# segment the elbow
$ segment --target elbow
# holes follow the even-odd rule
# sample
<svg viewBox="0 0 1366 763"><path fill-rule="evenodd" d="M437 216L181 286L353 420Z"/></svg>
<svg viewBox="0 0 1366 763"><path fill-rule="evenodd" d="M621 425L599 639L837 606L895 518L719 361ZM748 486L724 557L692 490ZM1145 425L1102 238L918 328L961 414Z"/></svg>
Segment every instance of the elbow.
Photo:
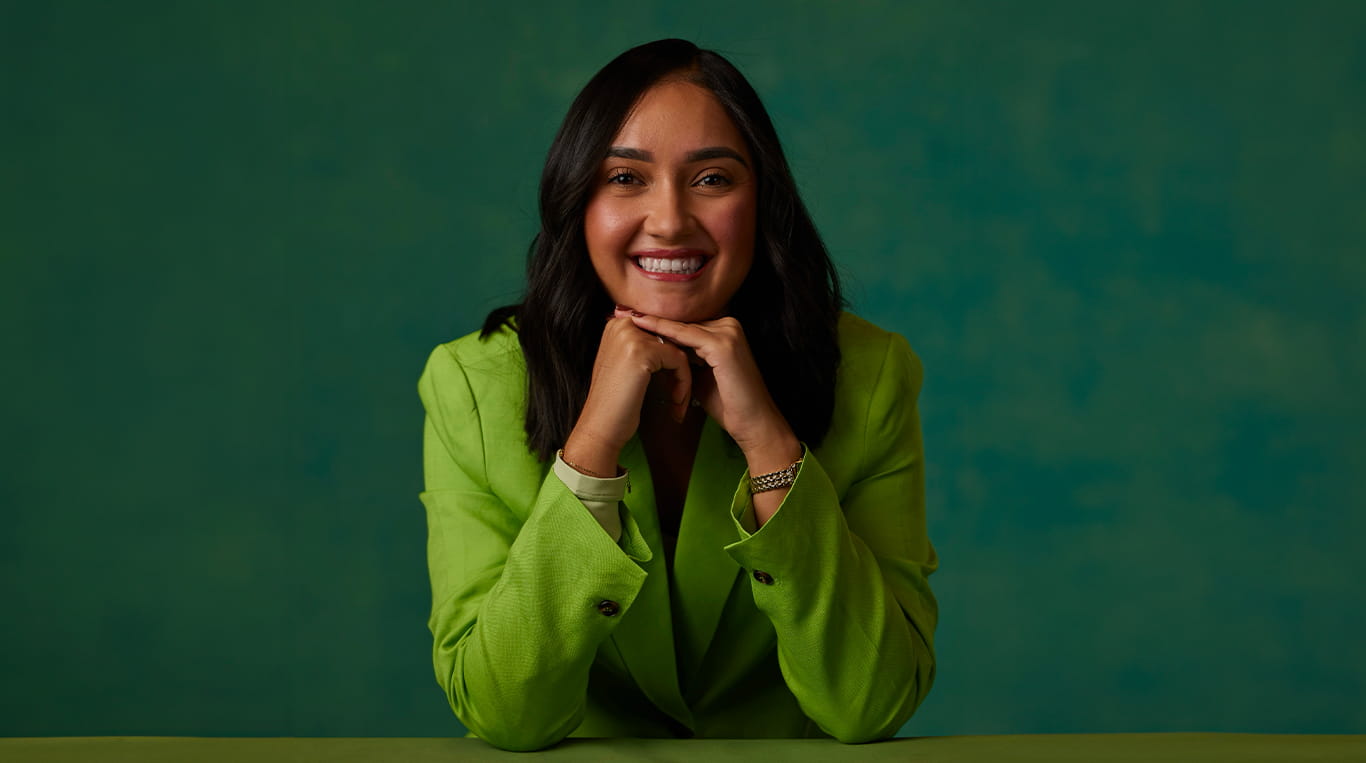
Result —
<svg viewBox="0 0 1366 763"><path fill-rule="evenodd" d="M517 692L513 696L498 698L484 697L478 701L467 695L461 696L451 695L451 706L457 717L474 736L499 749L515 752L527 752L541 750L559 743L579 725L582 719L582 707L555 712L544 702L536 702L529 692Z"/></svg>
<svg viewBox="0 0 1366 763"><path fill-rule="evenodd" d="M896 729L872 731L855 727L836 729L832 735L837 741L846 744L862 744L882 741L893 737Z"/></svg>
<svg viewBox="0 0 1366 763"><path fill-rule="evenodd" d="M866 717L844 717L822 725L823 730L839 742L846 744L863 744L881 741L894 737L904 721L881 719Z"/></svg>
<svg viewBox="0 0 1366 763"><path fill-rule="evenodd" d="M812 718L824 733L844 744L864 744L893 738L913 710L899 707L881 711L866 710L862 712L846 712L830 715L824 718Z"/></svg>
<svg viewBox="0 0 1366 763"><path fill-rule="evenodd" d="M529 735L518 730L508 729L491 730L485 733L471 729L475 736L496 748L511 752L530 752L542 750L554 745L563 740L564 735Z"/></svg>
<svg viewBox="0 0 1366 763"><path fill-rule="evenodd" d="M548 724L527 719L522 723L513 715L503 716L493 722L485 722L474 713L456 713L472 735L499 749L514 752L529 752L545 749L562 741L577 725L578 719L570 718L568 723Z"/></svg>
<svg viewBox="0 0 1366 763"><path fill-rule="evenodd" d="M539 750L556 745L581 724L584 708L583 700L557 702L550 698L559 695L552 690L539 689L523 678L502 676L485 668L487 661L467 662L468 652L452 639L438 645L435 657L437 679L454 714L472 735L499 749L519 752Z"/></svg>
<svg viewBox="0 0 1366 763"><path fill-rule="evenodd" d="M881 741L893 738L910 719L926 697L933 683L935 671L933 656L924 661L900 684L900 689L892 696L878 696L880 692L870 691L864 695L862 704L852 705L862 707L862 711L843 713L819 724L824 731L838 741L847 744L861 744Z"/></svg>
<svg viewBox="0 0 1366 763"><path fill-rule="evenodd" d="M894 737L904 723L904 719L890 722L879 722L856 718L845 718L831 723L820 724L823 730L836 740L845 744L863 744L883 741Z"/></svg>

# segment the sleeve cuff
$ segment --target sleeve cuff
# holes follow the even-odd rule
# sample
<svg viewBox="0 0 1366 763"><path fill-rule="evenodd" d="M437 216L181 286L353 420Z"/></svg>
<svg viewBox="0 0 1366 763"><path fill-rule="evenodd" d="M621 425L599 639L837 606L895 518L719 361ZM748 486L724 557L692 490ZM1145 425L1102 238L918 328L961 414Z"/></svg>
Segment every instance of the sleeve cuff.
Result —
<svg viewBox="0 0 1366 763"><path fill-rule="evenodd" d="M739 538L743 541L757 533L763 528L758 528L753 505L753 497L750 491L751 484L750 475L746 470L738 485L732 499L731 514ZM802 462L799 466L793 485L788 488L788 494L768 522L773 522L783 510L801 478L807 459L812 458L808 447L802 442Z"/></svg>
<svg viewBox="0 0 1366 763"><path fill-rule="evenodd" d="M561 456L557 453L553 467L554 473L571 493L577 497L614 541L619 541L622 534L622 526L620 512L620 503L624 496L628 485L628 477L624 474L614 478L598 478L583 474L564 462Z"/></svg>

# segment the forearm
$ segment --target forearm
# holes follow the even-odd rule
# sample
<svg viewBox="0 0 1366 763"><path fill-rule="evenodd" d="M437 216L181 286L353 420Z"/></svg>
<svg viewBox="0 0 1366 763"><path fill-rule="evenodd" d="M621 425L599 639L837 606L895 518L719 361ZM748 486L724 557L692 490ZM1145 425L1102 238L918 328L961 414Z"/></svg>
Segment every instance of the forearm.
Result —
<svg viewBox="0 0 1366 763"><path fill-rule="evenodd" d="M590 431L584 426L577 426L571 433L560 453L563 460L573 468L583 474L599 478L611 478L617 476L621 450L624 444L596 434Z"/></svg>
<svg viewBox="0 0 1366 763"><path fill-rule="evenodd" d="M425 507L428 524L428 559L433 605L430 621L435 674L457 716L476 734L498 746L517 750L548 746L572 731L583 713L589 668L597 649L631 606L646 576L640 565L651 556L630 516L622 517L619 544L559 478L518 450L502 449L489 432L520 432L520 421L508 415L510 403L497 397L505 389L483 390L484 396L502 402L487 406L495 420L482 419L479 398L455 352L445 346L434 351L418 385L428 415L424 430Z"/></svg>
<svg viewBox="0 0 1366 763"><path fill-rule="evenodd" d="M763 440L762 444L751 448L745 452L748 474L752 476L766 474L787 468L803 455L803 447L784 420L781 428L772 436ZM789 487L781 487L756 493L751 496L756 527L762 527L777 511L788 494Z"/></svg>
<svg viewBox="0 0 1366 763"><path fill-rule="evenodd" d="M928 691L934 676L933 631L938 612L926 581L927 567L910 557L878 556L848 525L838 499L819 463L808 453L799 476L782 507L762 529L726 549L748 572L756 606L772 621L777 636L779 663L786 681L806 714L828 733L848 743L890 737L906 722ZM733 511L744 511L744 495L737 494Z"/></svg>
<svg viewBox="0 0 1366 763"><path fill-rule="evenodd" d="M582 715L589 670L598 647L632 605L645 577L633 554L646 553L634 523L625 528L622 546L615 544L553 474L548 476L537 503L506 553L504 564L473 576L461 570L460 583L434 606L431 621L437 677L457 715L473 733L505 749L538 749L557 742L575 729ZM461 519L486 511L472 495L428 497L429 515L437 514L432 531L431 565L435 590L460 562ZM460 513L445 510L444 502L461 502Z"/></svg>
<svg viewBox="0 0 1366 763"><path fill-rule="evenodd" d="M935 617L923 607L907 612L884 580L876 558L852 542L829 572L824 590L813 581L794 580L796 584L810 583L811 596L838 603L834 606L817 608L802 606L807 594L788 596L772 590L769 596L756 595L760 610L769 616L777 633L779 664L784 676L806 713L829 734L844 742L864 742L893 737L928 694L934 679L935 663L929 624Z"/></svg>

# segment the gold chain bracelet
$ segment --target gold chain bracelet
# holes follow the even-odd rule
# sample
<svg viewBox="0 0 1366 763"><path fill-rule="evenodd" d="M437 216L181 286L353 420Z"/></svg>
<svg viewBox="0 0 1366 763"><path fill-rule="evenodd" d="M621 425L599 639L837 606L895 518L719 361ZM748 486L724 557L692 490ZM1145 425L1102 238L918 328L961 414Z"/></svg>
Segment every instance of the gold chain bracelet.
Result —
<svg viewBox="0 0 1366 763"><path fill-rule="evenodd" d="M799 458L786 468L761 475L750 477L750 494L754 494L782 488L789 487L794 483L803 459Z"/></svg>

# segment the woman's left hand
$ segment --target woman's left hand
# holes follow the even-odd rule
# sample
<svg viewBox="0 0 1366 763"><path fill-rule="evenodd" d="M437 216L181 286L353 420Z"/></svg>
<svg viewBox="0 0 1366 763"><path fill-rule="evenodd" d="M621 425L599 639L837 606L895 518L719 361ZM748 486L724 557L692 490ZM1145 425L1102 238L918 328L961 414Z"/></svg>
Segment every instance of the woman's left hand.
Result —
<svg viewBox="0 0 1366 763"><path fill-rule="evenodd" d="M783 469L801 456L802 448L791 428L769 393L738 321L730 316L697 323L683 323L649 315L632 315L632 321L639 327L692 351L707 368L700 368L693 374L693 397L699 401L705 411L725 429L745 453L752 475Z"/></svg>

